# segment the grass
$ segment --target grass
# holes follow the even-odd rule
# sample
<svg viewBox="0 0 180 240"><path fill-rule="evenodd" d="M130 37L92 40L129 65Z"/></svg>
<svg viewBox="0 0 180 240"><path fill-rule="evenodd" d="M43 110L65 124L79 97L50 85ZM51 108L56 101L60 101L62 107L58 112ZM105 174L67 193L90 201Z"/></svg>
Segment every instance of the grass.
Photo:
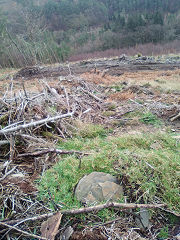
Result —
<svg viewBox="0 0 180 240"><path fill-rule="evenodd" d="M163 124L163 122L154 114L148 111L142 112L144 111L134 111L129 113L128 113L124 115L125 119L130 118L129 122L130 126L134 121L137 124L142 124L142 123L146 125L151 125L157 127L162 126ZM123 121L123 118L122 119Z"/></svg>
<svg viewBox="0 0 180 240"><path fill-rule="evenodd" d="M136 85L148 88L157 92L164 93L170 93L180 91L180 79L179 77L180 73L180 69L175 69L177 70L170 70L162 71L164 70L152 71L142 71L135 73L131 73L129 72L125 73L116 80L113 84L113 86L115 85L118 80L122 83L122 81L124 81L128 83L128 85Z"/></svg>
<svg viewBox="0 0 180 240"><path fill-rule="evenodd" d="M83 176L94 171L100 171L112 174L116 176L120 179L125 179L129 182L124 187L128 202L144 202L144 203L160 201L166 203L169 209L179 212L180 208L179 201L180 200L179 193L180 153L180 144L167 133L161 134L160 133L148 135L129 136L129 135L121 137L100 135L94 133L89 137L84 132L81 136L75 137L59 144L59 149L76 150L92 153L88 156L84 156L81 160L81 167L80 164L80 159L76 156L63 156L57 164L53 168L46 171L38 185L39 189L39 196L41 200L49 202L48 190L50 191L56 203L63 203L66 208L80 207L80 204L73 195L74 187Z"/></svg>
<svg viewBox="0 0 180 240"><path fill-rule="evenodd" d="M81 121L76 120L73 124L74 124L75 128L73 132L74 132L73 134L74 136L78 136L84 138L94 138L98 136L102 137L107 135L107 130L101 125L94 124L90 123L85 123Z"/></svg>
<svg viewBox="0 0 180 240"><path fill-rule="evenodd" d="M164 226L166 227L162 228L158 235L158 238L163 239L167 239L169 234L168 231L168 229L169 231L168 226Z"/></svg>
<svg viewBox="0 0 180 240"><path fill-rule="evenodd" d="M159 119L158 118L158 117L150 112L147 112L143 113L143 114L140 119L140 122L147 124L152 124L150 125L158 126L162 124L161 120Z"/></svg>
<svg viewBox="0 0 180 240"><path fill-rule="evenodd" d="M114 85L110 86L110 89L112 89L116 92L121 92L123 87L123 85L121 84L116 83L118 84L116 85Z"/></svg>
<svg viewBox="0 0 180 240"><path fill-rule="evenodd" d="M14 74L16 71L16 69L10 68L3 68L5 69L0 69L0 81L1 81L5 79L10 75Z"/></svg>

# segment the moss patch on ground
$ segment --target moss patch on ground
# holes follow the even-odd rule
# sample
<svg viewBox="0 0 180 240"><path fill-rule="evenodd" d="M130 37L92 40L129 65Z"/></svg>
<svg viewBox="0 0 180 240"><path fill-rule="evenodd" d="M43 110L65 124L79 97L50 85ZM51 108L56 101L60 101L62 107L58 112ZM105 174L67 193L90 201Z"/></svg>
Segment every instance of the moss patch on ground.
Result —
<svg viewBox="0 0 180 240"><path fill-rule="evenodd" d="M48 202L49 197L48 190L53 197L55 202L64 206L64 208L80 207L80 203L75 198L73 193L75 186L83 176L94 171L100 171L112 174L118 177L119 180L127 179L128 185L124 184L125 191L127 196L127 202L153 203L158 202L166 203L169 209L178 212L180 209L179 185L180 179L180 143L169 134L165 133L156 133L158 134L131 136L129 135L120 137L114 136L99 136L98 134L94 134L90 138L83 134L79 137L75 137L59 144L59 149L76 150L90 153L89 156L85 156L79 159L76 155L68 156L61 156L59 162L52 168L45 172L42 178L38 183L40 200L41 199Z"/></svg>

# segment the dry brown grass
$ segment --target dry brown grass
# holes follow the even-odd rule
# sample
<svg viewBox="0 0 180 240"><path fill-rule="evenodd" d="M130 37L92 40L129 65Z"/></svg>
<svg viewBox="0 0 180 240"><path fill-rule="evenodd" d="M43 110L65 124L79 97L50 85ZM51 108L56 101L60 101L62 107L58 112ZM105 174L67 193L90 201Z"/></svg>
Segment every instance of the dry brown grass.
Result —
<svg viewBox="0 0 180 240"><path fill-rule="evenodd" d="M108 85L112 85L112 83L117 83L119 81L119 77L109 75L105 75L103 78L103 72L99 72L98 74L96 73L92 73L86 72L88 73L84 73L80 76L86 80L89 80L87 81L92 82L96 84Z"/></svg>
<svg viewBox="0 0 180 240"><path fill-rule="evenodd" d="M92 73L85 73L81 75L81 77L91 82L98 84L106 85L109 86L117 83L126 82L130 84L144 85L145 84L149 83L151 86L156 87L160 87L166 90L180 90L180 69L175 69L177 70L167 70L169 71L161 70L148 71L130 72L125 72L120 76L113 76L107 75L104 77L102 77L102 73L98 74Z"/></svg>
<svg viewBox="0 0 180 240"><path fill-rule="evenodd" d="M160 87L166 90L180 90L180 68L175 70L171 70L165 71L166 70L156 71L149 71L129 72L125 72L120 76L112 76L107 74L103 77L103 71L98 73L89 73L89 72L81 74L81 77L89 82L96 83L94 84L109 86L125 82L130 83L128 84L143 85L148 83L154 87ZM18 71L9 69L7 70L0 70L0 95L4 94L6 90L10 85L12 81L11 82L11 77L7 77L12 75ZM42 90L42 85L37 78L32 78L32 79L24 81L25 87L27 91L38 92ZM15 92L21 90L22 90L22 79L13 80L13 88ZM53 79L49 78L49 84L53 87L58 85L60 79ZM118 94L114 96L115 98ZM120 96L123 98L125 96Z"/></svg>
<svg viewBox="0 0 180 240"><path fill-rule="evenodd" d="M134 92L133 94L131 91L127 91L125 92L117 92L112 94L108 97L108 101L111 100L120 101L124 101L126 100L135 98Z"/></svg>

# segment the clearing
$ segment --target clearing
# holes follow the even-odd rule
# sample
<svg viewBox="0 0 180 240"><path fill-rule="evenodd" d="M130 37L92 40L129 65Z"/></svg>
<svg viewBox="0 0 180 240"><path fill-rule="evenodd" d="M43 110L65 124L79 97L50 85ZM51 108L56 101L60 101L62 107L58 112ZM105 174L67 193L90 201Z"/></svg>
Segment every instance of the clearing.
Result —
<svg viewBox="0 0 180 240"><path fill-rule="evenodd" d="M54 227L50 226L51 234L50 239L178 239L180 232L179 220L180 200L179 192L180 148L180 56L146 57L130 57L122 56L118 58L99 59L48 66L40 66L28 67L18 70L10 69L0 70L0 178L1 192L0 207L1 211L0 230L0 239L47 239L48 228L42 229L46 219L51 216L50 221L54 221ZM123 187L125 195L119 203L128 204L166 204L156 208L151 208L145 218L139 215L139 208L129 209L110 208L74 216L70 210L77 209L83 206L74 198L74 189L81 177L94 171L109 173L117 177ZM137 222L138 215L141 217L141 227ZM149 226L142 226L147 220ZM59 215L53 215L56 211Z"/></svg>

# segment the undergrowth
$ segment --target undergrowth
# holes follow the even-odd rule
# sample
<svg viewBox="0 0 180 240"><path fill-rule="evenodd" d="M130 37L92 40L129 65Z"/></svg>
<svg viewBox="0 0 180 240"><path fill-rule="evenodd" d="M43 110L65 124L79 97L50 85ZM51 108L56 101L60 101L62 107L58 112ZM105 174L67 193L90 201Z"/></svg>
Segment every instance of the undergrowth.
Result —
<svg viewBox="0 0 180 240"><path fill-rule="evenodd" d="M149 111L134 111L129 113L128 113L123 116L126 118L127 118L127 117L131 119L132 120L136 120L138 124L153 125L151 126L159 127L163 125L163 123L160 118L159 119L156 115Z"/></svg>
<svg viewBox="0 0 180 240"><path fill-rule="evenodd" d="M145 112L140 119L140 122L147 124L148 124L156 125L157 126L162 124L161 120L160 119L159 120L157 116L150 112Z"/></svg>
<svg viewBox="0 0 180 240"><path fill-rule="evenodd" d="M72 150L76 150L90 153L90 154L79 159L76 155L66 156L61 156L59 162L52 168L46 171L42 178L38 183L40 200L51 202L48 192L50 192L55 202L62 205L66 208L70 209L74 207L79 207L80 203L76 199L73 194L75 186L83 176L94 171L99 171L109 173L115 175L121 180L125 177L128 181L128 186L123 186L127 196L127 202L151 203L160 202L166 203L169 209L179 212L180 208L179 201L179 194L180 150L180 143L173 139L169 133L161 133L145 135L131 136L129 135L120 137L100 135L93 133L89 138L87 134L82 134L66 141L59 143L58 147L61 149Z"/></svg>

